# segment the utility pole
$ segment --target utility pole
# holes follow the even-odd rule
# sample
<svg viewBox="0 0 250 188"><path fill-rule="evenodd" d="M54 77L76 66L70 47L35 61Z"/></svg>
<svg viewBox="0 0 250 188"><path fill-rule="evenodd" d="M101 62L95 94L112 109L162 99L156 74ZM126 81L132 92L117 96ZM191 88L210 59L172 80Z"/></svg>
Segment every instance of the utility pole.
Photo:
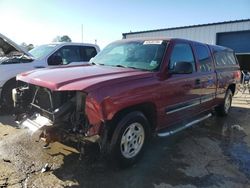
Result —
<svg viewBox="0 0 250 188"><path fill-rule="evenodd" d="M81 37L82 41L81 41L83 44L83 24L81 24Z"/></svg>

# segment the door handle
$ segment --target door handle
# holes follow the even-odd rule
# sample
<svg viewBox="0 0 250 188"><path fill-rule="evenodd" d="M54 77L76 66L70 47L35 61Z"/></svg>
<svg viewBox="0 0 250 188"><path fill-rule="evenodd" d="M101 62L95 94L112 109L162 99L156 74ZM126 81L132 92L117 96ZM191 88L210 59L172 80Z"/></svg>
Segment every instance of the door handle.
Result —
<svg viewBox="0 0 250 188"><path fill-rule="evenodd" d="M195 85L199 85L201 82L201 80L200 79L196 79L195 81Z"/></svg>
<svg viewBox="0 0 250 188"><path fill-rule="evenodd" d="M34 68L46 68L43 66L34 66Z"/></svg>
<svg viewBox="0 0 250 188"><path fill-rule="evenodd" d="M213 76L208 76L208 78L207 76L208 80L212 80L213 78Z"/></svg>

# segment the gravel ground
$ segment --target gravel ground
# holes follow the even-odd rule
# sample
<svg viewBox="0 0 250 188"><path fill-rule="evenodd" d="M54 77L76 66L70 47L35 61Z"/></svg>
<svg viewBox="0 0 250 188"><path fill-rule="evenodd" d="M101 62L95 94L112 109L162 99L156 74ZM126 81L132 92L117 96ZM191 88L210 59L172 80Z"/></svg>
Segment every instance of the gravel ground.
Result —
<svg viewBox="0 0 250 188"><path fill-rule="evenodd" d="M38 140L38 133L32 135L26 130L17 128L11 116L5 115L0 115L0 188L5 187L96 187L144 187L167 188L179 187L184 188L207 187L222 187L233 188L250 187L250 94L238 94L233 101L233 106L230 115L225 118L212 117L205 121L176 135L166 138L154 138L148 148L142 160L137 164L130 168L124 170L112 168L102 158L97 158L96 150L92 148L88 150L89 156L79 160L79 154L74 148L58 143L53 143L49 149L42 149L42 144ZM42 173L42 169L47 165L46 172Z"/></svg>

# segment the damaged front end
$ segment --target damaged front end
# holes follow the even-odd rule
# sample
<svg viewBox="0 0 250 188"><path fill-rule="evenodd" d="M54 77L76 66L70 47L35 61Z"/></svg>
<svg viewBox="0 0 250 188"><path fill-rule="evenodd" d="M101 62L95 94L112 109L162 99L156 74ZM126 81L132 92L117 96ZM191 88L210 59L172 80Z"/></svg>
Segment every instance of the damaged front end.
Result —
<svg viewBox="0 0 250 188"><path fill-rule="evenodd" d="M98 134L90 136L89 137L88 132L91 126L85 113L86 93L79 91L53 91L47 88L25 83L19 81L20 86L12 90L12 96L14 103L15 108L16 120L21 127L26 127L33 132L35 132L38 130L42 130L40 137L45 141L47 146L50 142L59 141L66 141L68 140L80 143L91 142L98 142L99 138Z"/></svg>

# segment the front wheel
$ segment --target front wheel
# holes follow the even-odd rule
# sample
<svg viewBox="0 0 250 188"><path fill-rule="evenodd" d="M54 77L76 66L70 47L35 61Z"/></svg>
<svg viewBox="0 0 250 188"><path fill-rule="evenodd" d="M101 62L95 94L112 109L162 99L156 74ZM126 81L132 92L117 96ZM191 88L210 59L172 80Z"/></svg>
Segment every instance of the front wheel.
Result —
<svg viewBox="0 0 250 188"><path fill-rule="evenodd" d="M232 91L229 89L228 89L225 95L223 104L222 104L216 108L216 110L218 114L218 115L223 116L229 115L228 114L229 112L231 107L233 94L232 95Z"/></svg>
<svg viewBox="0 0 250 188"><path fill-rule="evenodd" d="M150 130L148 121L144 114L136 111L137 112L132 112L128 114L119 121L117 126L112 137L111 144L110 152L111 156L119 166L124 167L125 167L129 166L133 164L141 157L149 138Z"/></svg>
<svg viewBox="0 0 250 188"><path fill-rule="evenodd" d="M6 111L4 112L9 112L13 110L14 108L14 103L12 97L12 89L15 88L16 84L16 81L12 81L12 80L7 83L6 84L3 88L2 94L1 98L2 96L2 103L3 109Z"/></svg>

